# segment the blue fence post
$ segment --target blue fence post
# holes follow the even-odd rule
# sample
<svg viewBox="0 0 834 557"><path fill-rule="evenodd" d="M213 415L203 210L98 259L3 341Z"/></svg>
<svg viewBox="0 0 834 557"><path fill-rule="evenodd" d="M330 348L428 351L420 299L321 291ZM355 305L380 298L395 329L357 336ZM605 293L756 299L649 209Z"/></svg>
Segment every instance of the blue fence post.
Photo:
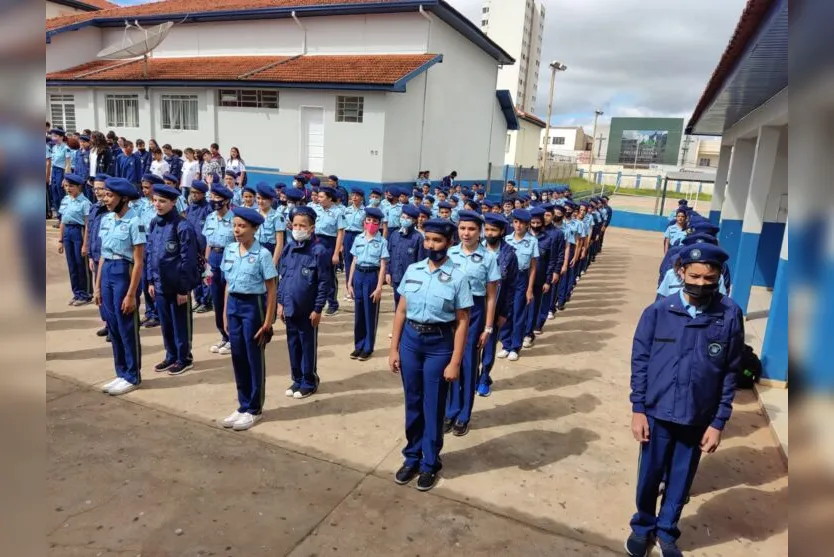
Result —
<svg viewBox="0 0 834 557"><path fill-rule="evenodd" d="M679 193L680 193L681 189L681 182L682 181L678 180L676 182L676 192Z"/></svg>
<svg viewBox="0 0 834 557"><path fill-rule="evenodd" d="M622 175L622 171L618 171L617 176L616 183L616 185L618 188L621 184Z"/></svg>
<svg viewBox="0 0 834 557"><path fill-rule="evenodd" d="M636 177L635 184L635 189L640 189L640 184L642 176L639 173Z"/></svg>

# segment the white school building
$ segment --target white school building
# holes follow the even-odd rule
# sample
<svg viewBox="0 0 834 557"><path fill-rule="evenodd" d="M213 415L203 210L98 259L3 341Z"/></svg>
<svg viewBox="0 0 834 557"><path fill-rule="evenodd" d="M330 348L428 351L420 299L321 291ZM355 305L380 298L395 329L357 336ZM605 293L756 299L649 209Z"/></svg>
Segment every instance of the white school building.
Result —
<svg viewBox="0 0 834 557"><path fill-rule="evenodd" d="M498 179L503 168L508 127L516 123L503 112L495 87L499 66L515 63L507 53L443 0L233 0L207 1L169 0L161 2L58 17L47 21L47 119L70 130L90 128L181 147L205 147L217 141L224 155L233 144L239 148L250 172L267 175L291 175L303 170L338 175L348 185L412 184L418 170L430 170L435 181L455 169L462 182ZM101 60L96 55L103 48L124 43L126 20L148 29L171 20L176 23L148 60ZM129 30L128 38L144 38L144 32Z"/></svg>

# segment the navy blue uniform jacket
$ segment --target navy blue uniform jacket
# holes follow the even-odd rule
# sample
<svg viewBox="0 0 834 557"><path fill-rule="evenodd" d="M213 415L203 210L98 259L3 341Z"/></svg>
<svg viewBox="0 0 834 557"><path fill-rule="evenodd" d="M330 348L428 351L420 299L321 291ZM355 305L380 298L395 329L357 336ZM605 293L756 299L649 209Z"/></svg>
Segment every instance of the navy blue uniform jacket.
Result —
<svg viewBox="0 0 834 557"><path fill-rule="evenodd" d="M284 312L287 317L300 316L307 316L314 311L319 314L325 305L333 272L331 260L328 250L313 237L301 243L296 242L290 234L280 259L278 301L284 308Z"/></svg>
<svg viewBox="0 0 834 557"><path fill-rule="evenodd" d="M502 240L498 255L498 264L501 274L501 280L496 305L496 317L503 317L507 319L511 319L515 286L518 279L518 263L514 248Z"/></svg>
<svg viewBox="0 0 834 557"><path fill-rule="evenodd" d="M631 385L632 412L646 414L658 419L685 425L709 426L722 430L731 414L735 385L735 373L740 367L744 336L743 316L740 307L728 297L717 294L701 314L693 319L682 305L680 294L676 293L656 302L644 310L633 338Z"/></svg>
<svg viewBox="0 0 834 557"><path fill-rule="evenodd" d="M202 270L199 266L198 255L197 233L189 222L173 211L164 217L155 217L150 226L145 254L145 279L164 295L186 295L199 284Z"/></svg>
<svg viewBox="0 0 834 557"><path fill-rule="evenodd" d="M399 230L389 231L387 242L390 256L389 265L387 273L391 275L392 283L399 284L403 277L408 266L429 256L423 246L423 235L412 226L405 235L401 234Z"/></svg>

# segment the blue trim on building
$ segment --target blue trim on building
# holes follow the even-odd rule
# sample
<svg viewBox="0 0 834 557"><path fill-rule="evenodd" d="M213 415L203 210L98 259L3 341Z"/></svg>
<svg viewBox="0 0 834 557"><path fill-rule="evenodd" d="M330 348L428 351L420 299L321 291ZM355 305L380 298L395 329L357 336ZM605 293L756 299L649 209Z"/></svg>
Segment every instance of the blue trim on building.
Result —
<svg viewBox="0 0 834 557"><path fill-rule="evenodd" d="M720 221L721 211L719 210L710 210L708 218L709 222L716 225L720 225Z"/></svg>
<svg viewBox="0 0 834 557"><path fill-rule="evenodd" d="M307 6L230 10L184 13L169 13L157 15L126 17L128 16L95 17L88 20L46 31L46 42L49 43L52 37L63 32L72 31L90 26L109 27L123 27L125 19L138 22L146 26L171 21L183 23L192 23L214 21L236 21L258 19L274 19L291 18L294 11L298 18L319 16L352 15L419 12L420 8L433 13L439 18L504 66L515 64L515 59L485 34L467 18L443 0L390 0L385 2Z"/></svg>
<svg viewBox="0 0 834 557"><path fill-rule="evenodd" d="M739 242L741 237L743 221L734 219L723 219L720 223L720 229L718 239L721 246L730 256L728 263L733 277L736 276L737 267L736 262L739 249Z"/></svg>
<svg viewBox="0 0 834 557"><path fill-rule="evenodd" d="M788 351L788 310L789 304L788 259L780 259L778 265L770 309L760 357L763 368L762 377L774 380L787 381L789 364ZM826 355L830 350L827 342L824 348ZM825 334L830 334L827 329Z"/></svg>
<svg viewBox="0 0 834 557"><path fill-rule="evenodd" d="M510 91L508 90L497 90L496 94L500 107L505 118L508 130L519 130L519 124Z"/></svg>
<svg viewBox="0 0 834 557"><path fill-rule="evenodd" d="M753 286L762 286L770 288L774 287L781 249L782 244L785 231L785 223L771 222L764 222L760 238L758 252L755 263L755 271L753 277Z"/></svg>
<svg viewBox="0 0 834 557"><path fill-rule="evenodd" d="M610 225L616 227L640 230L663 232L667 229L668 220L665 216L661 216L649 214L626 211L619 209L614 206L614 211Z"/></svg>
<svg viewBox="0 0 834 557"><path fill-rule="evenodd" d="M741 308L745 316L748 312L748 308L751 291L753 284L753 277L755 269L755 264L759 248L760 234L746 232L742 232L738 247L738 251L735 257L735 266L731 266L733 280L732 293L731 297Z"/></svg>
<svg viewBox="0 0 834 557"><path fill-rule="evenodd" d="M832 340L831 325L834 321L834 303L822 301L815 306L815 314L809 328L810 337L808 345L807 356L802 363L803 379L803 386L807 384L808 392L825 392L830 393L834 387L834 375L831 371L831 354ZM825 262L820 274L820 282L816 284L817 297L834 292L834 260L829 259ZM789 233L793 236L793 227ZM787 328L787 317L784 322ZM796 275L793 271L790 275Z"/></svg>
<svg viewBox="0 0 834 557"><path fill-rule="evenodd" d="M432 66L443 61L443 55L438 53L435 57L416 68L398 80L394 84L394 91L399 92L405 92L407 83L414 78L428 70Z"/></svg>

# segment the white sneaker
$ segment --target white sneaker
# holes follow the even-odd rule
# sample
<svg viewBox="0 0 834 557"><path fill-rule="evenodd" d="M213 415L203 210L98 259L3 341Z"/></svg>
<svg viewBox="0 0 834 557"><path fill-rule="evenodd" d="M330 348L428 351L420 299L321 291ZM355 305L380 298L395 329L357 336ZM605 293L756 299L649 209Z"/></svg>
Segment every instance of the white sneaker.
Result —
<svg viewBox="0 0 834 557"><path fill-rule="evenodd" d="M509 355L511 353L506 350L503 349L498 352L497 351L496 357L499 358L507 358Z"/></svg>
<svg viewBox="0 0 834 557"><path fill-rule="evenodd" d="M239 418L233 425L233 429L236 431L244 431L249 429L262 419L262 415L255 415L248 413L243 413Z"/></svg>
<svg viewBox="0 0 834 557"><path fill-rule="evenodd" d="M555 317L555 312L552 312L552 311L548 313L547 318L549 320L553 320Z"/></svg>
<svg viewBox="0 0 834 557"><path fill-rule="evenodd" d="M393 336L392 333L389 333L388 336L389 339L392 339Z"/></svg>
<svg viewBox="0 0 834 557"><path fill-rule="evenodd" d="M117 377L116 378L108 382L101 387L101 391L105 393L108 393L109 389L115 386L120 379L121 378Z"/></svg>
<svg viewBox="0 0 834 557"><path fill-rule="evenodd" d="M523 342L522 344L523 348L529 348L533 346L533 341L532 337L524 337Z"/></svg>
<svg viewBox="0 0 834 557"><path fill-rule="evenodd" d="M137 389L138 385L133 384L125 380L120 378L117 383L108 390L108 394L112 396L117 396L125 394Z"/></svg>
<svg viewBox="0 0 834 557"><path fill-rule="evenodd" d="M344 301L348 302L353 300L353 298L349 295L346 294L343 299Z"/></svg>
<svg viewBox="0 0 834 557"><path fill-rule="evenodd" d="M219 350L218 353L221 355L229 355L232 353L231 346L230 342L226 342Z"/></svg>
<svg viewBox="0 0 834 557"><path fill-rule="evenodd" d="M221 340L216 343L210 347L210 352L213 353L219 353L220 349L227 343L221 339Z"/></svg>
<svg viewBox="0 0 834 557"><path fill-rule="evenodd" d="M510 361L516 361L520 358L519 357L518 353L513 351L514 352L510 352L507 358Z"/></svg>
<svg viewBox="0 0 834 557"><path fill-rule="evenodd" d="M224 428L230 428L234 426L234 424L244 415L236 410L234 412L224 419L223 419L221 423Z"/></svg>

